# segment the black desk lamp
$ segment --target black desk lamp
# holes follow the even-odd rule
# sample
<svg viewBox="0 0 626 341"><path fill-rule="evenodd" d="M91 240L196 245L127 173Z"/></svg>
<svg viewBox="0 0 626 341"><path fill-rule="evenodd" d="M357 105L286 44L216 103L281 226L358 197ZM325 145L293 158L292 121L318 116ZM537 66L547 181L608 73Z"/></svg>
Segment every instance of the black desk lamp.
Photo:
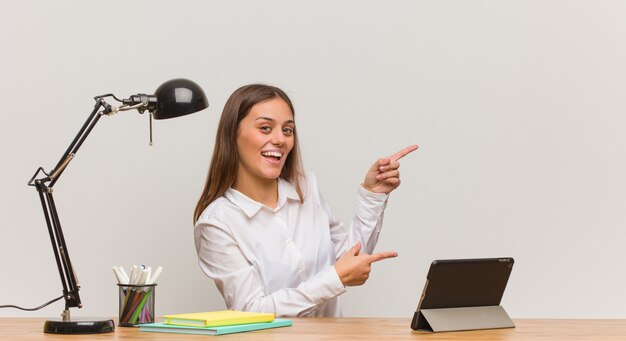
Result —
<svg viewBox="0 0 626 341"><path fill-rule="evenodd" d="M95 97L96 104L88 118L55 167L50 172L46 172L40 166L27 185L36 187L40 198L63 288L63 297L65 301L65 308L61 320L47 320L44 326L44 333L77 334L87 334L113 332L114 328L113 320L93 321L71 321L69 308L75 307L82 308L79 292L80 286L71 263L52 193L54 185L76 153L101 116L114 114L118 112L136 109L141 113L148 111L150 115L150 144L152 143L151 120L173 118L189 114L208 108L208 101L202 89L195 83L186 79L174 79L164 83L156 90L154 95L138 94L126 99L120 100L112 94L108 94ZM118 107L113 107L104 101L108 96L123 104Z"/></svg>

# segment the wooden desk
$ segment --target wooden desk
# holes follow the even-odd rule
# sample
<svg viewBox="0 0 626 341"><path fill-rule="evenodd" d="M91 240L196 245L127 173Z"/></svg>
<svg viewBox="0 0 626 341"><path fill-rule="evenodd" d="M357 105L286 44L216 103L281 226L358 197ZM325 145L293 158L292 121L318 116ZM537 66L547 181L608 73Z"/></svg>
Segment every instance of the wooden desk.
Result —
<svg viewBox="0 0 626 341"><path fill-rule="evenodd" d="M174 340L215 340L219 341L236 340L274 340L278 341L323 340L333 341L338 340L360 341L367 340L527 340L626 340L626 320L545 320L519 319L515 320L517 327L513 329L506 329L432 334L412 331L409 326L410 320L401 318L309 318L293 319L293 326L268 330L218 336L189 335L177 334L139 332L138 328L116 327L115 333L88 335L60 335L44 334L42 330L45 318L0 318L0 340Z"/></svg>

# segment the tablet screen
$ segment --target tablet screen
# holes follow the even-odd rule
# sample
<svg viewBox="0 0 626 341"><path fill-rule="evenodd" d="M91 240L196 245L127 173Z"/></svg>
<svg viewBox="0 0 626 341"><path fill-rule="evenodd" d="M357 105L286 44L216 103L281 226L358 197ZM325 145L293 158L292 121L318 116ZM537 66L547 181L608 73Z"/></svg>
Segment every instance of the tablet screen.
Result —
<svg viewBox="0 0 626 341"><path fill-rule="evenodd" d="M431 264L426 283L418 309L429 309L480 306L494 306L499 305L503 296L514 262L513 258L488 258L484 259L436 260Z"/></svg>

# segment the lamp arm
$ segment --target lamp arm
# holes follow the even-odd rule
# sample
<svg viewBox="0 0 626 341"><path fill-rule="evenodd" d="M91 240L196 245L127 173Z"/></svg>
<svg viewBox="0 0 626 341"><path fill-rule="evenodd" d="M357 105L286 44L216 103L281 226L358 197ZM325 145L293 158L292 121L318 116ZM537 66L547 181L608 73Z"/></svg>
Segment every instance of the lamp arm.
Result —
<svg viewBox="0 0 626 341"><path fill-rule="evenodd" d="M78 293L80 286L72 265L63 234L61 227L60 222L52 194L52 188L47 187L42 181L36 179L35 186L38 191L52 246L63 289L63 294L65 301L65 311L72 307L77 307L81 308L82 304Z"/></svg>
<svg viewBox="0 0 626 341"><path fill-rule="evenodd" d="M49 187L53 187L59 177L73 158L82 144L102 115L108 115L114 109L100 97L96 97L96 103L93 110L59 161L51 173L49 177L51 181ZM102 112L97 112L101 107L105 107Z"/></svg>
<svg viewBox="0 0 626 341"><path fill-rule="evenodd" d="M82 308L82 304L80 299L79 292L80 286L72 265L53 196L53 186L66 168L98 121L103 114L109 114L116 109L107 104L101 97L96 97L96 103L93 110L57 164L48 174L40 166L27 185L36 187L39 195L51 242L63 288L63 292L65 301L65 309L63 315L64 320L69 320L69 308L74 307ZM38 177L40 172L45 176ZM103 107L102 111L98 111Z"/></svg>

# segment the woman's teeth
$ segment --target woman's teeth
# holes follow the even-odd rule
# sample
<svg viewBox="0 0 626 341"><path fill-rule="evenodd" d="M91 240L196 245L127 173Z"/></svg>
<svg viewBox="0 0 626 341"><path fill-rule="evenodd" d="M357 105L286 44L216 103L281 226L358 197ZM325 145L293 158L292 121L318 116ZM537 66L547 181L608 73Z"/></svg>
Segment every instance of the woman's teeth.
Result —
<svg viewBox="0 0 626 341"><path fill-rule="evenodd" d="M266 157L274 157L278 159L280 159L282 157L282 153L273 151L270 151L266 152L262 152L261 154Z"/></svg>

